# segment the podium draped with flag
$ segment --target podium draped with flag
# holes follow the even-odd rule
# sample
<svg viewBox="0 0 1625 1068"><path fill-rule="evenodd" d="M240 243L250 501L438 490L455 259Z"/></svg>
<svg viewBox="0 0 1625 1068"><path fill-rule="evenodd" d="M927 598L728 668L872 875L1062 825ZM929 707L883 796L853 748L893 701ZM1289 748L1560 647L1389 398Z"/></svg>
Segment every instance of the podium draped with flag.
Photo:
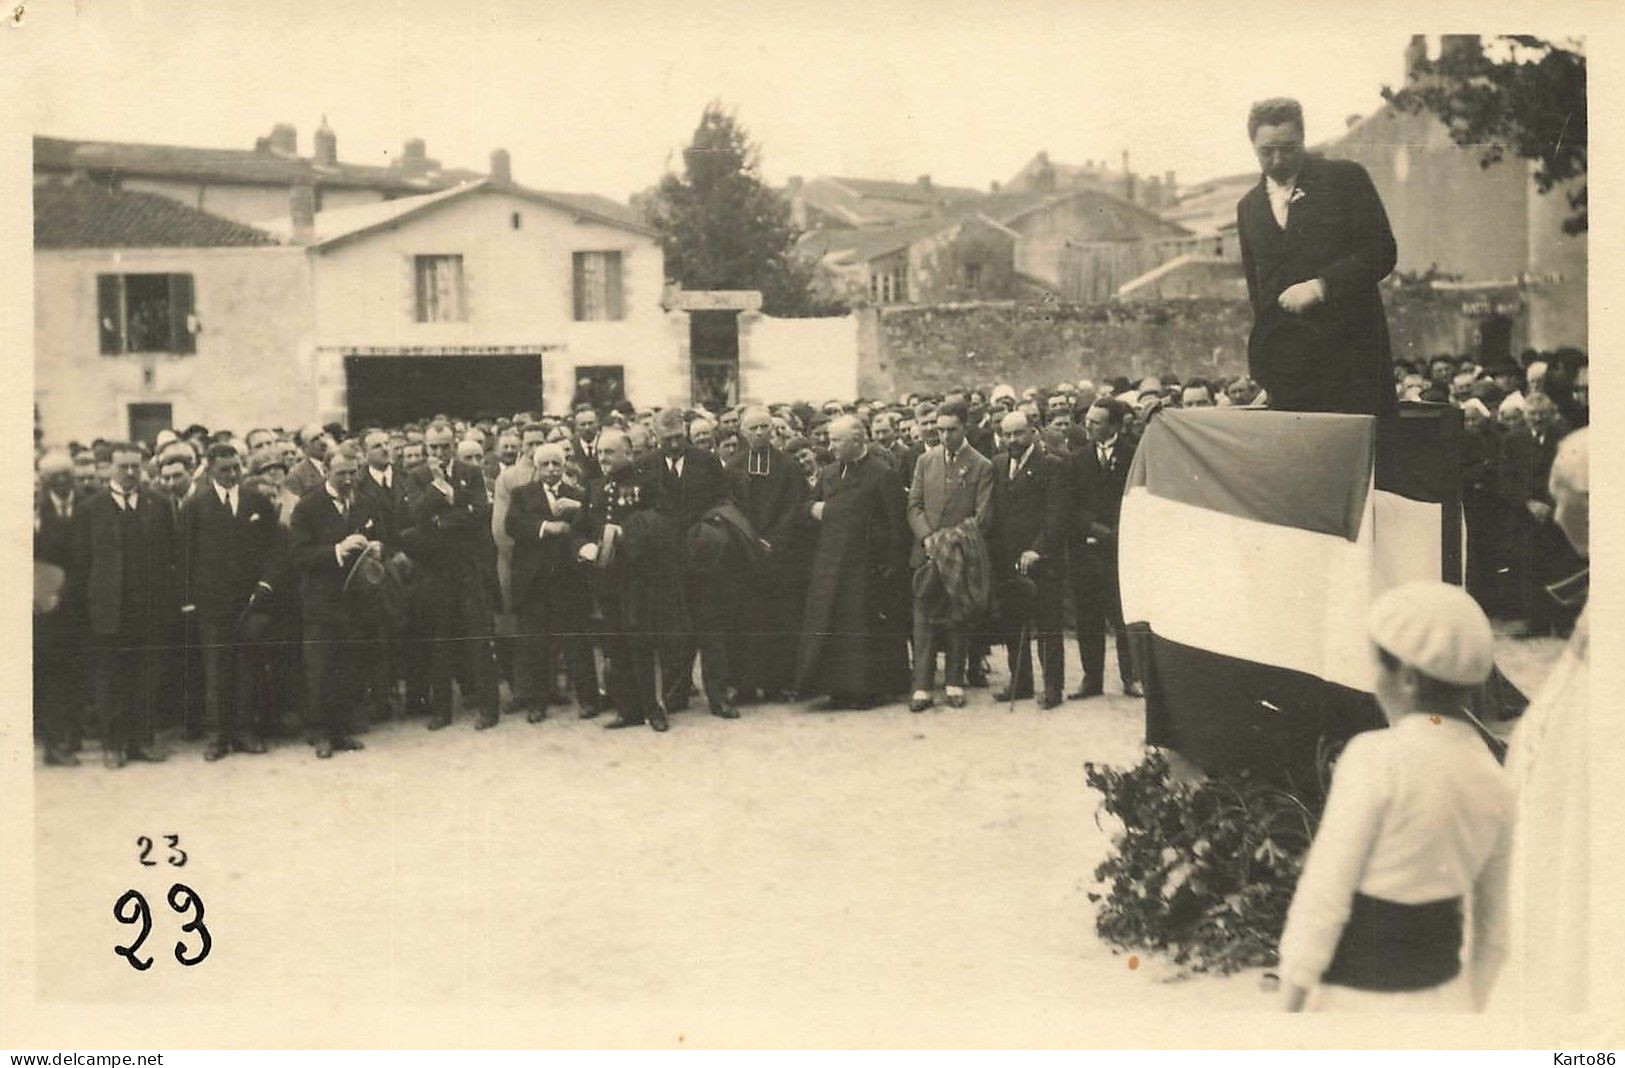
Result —
<svg viewBox="0 0 1625 1068"><path fill-rule="evenodd" d="M1364 630L1368 604L1382 589L1415 579L1461 581L1460 520L1452 414L1431 406L1409 410L1380 428L1375 417L1236 409L1166 410L1147 429L1129 475L1120 521L1119 564L1123 606L1146 690L1146 742L1176 750L1213 775L1250 769L1312 789L1317 745L1382 723L1371 693L1378 669Z"/></svg>

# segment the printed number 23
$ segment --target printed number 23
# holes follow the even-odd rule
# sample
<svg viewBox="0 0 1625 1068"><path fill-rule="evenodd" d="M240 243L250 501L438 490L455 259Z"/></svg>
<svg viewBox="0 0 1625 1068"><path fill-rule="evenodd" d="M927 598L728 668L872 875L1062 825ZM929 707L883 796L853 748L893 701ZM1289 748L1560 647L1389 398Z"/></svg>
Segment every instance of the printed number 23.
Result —
<svg viewBox="0 0 1625 1068"><path fill-rule="evenodd" d="M162 835L164 840L171 850L168 860L169 865L177 867L185 866L187 859L187 853L178 846L179 839L177 835ZM142 866L150 867L157 866L158 861L148 859L154 847L153 840L146 836L139 836L136 843L141 847L139 862Z"/></svg>
<svg viewBox="0 0 1625 1068"><path fill-rule="evenodd" d="M174 949L175 959L184 966L193 966L202 962L211 953L212 937L204 923L204 904L194 890L184 884L176 883L168 890L167 901L171 909L179 915L192 917L181 928L182 932L198 934L200 946L195 955L188 955L185 941L176 941ZM114 951L138 971L146 971L153 963L153 958L140 956L138 952L153 928L150 908L144 896L132 888L120 896L113 909L114 917L124 925L140 925L140 931L129 946L115 946Z"/></svg>

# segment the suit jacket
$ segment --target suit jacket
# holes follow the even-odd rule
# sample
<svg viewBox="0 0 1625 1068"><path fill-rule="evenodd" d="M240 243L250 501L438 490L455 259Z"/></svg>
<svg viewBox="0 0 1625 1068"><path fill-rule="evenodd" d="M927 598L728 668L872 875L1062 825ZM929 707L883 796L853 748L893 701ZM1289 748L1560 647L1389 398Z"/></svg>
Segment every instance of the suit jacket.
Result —
<svg viewBox="0 0 1625 1068"><path fill-rule="evenodd" d="M82 583L83 599L93 633L104 636L118 635L126 613L134 611L137 624L154 636L172 623L177 609L174 561L174 507L165 496L145 489L138 494L136 510L148 577L144 605L124 606L123 542L124 530L120 510L110 491L104 490L83 503L75 512L75 567L70 574Z"/></svg>
<svg viewBox="0 0 1625 1068"><path fill-rule="evenodd" d="M194 605L201 617L235 616L246 604L259 581L271 584L278 530L278 516L274 504L262 494L245 486L238 487L238 513L234 517L210 484L184 501L178 512L179 564L182 603Z"/></svg>
<svg viewBox="0 0 1625 1068"><path fill-rule="evenodd" d="M1010 476L1010 461L1023 459L1006 451L998 453L992 460L993 480L993 525L989 542L996 568L1008 568L1027 550L1035 551L1046 561L1058 562L1064 559L1066 544L1065 526L1070 498L1067 464L1061 457L1049 452L1040 442L1018 469L1014 478Z"/></svg>
<svg viewBox="0 0 1625 1068"><path fill-rule="evenodd" d="M1111 534L1099 542L1102 548L1114 551L1122 498L1135 451L1133 444L1120 434L1112 446L1106 466L1100 463L1097 447L1091 443L1075 451L1069 459L1071 490L1070 527L1076 546L1081 547L1092 534L1091 525L1097 523L1107 528Z"/></svg>
<svg viewBox="0 0 1625 1068"><path fill-rule="evenodd" d="M401 529L404 525L410 480L401 470L393 468L389 472L390 486L386 489L376 478L370 466L364 465L357 479L355 492L357 496L366 496L379 524L379 534L375 537L391 549L397 548Z"/></svg>
<svg viewBox="0 0 1625 1068"><path fill-rule="evenodd" d="M532 599L572 593L577 576L574 565L585 518L581 511L566 520L572 528L566 532L541 536L541 525L557 518L549 504L545 486L537 481L524 484L513 491L505 516L505 534L512 542L511 589L515 607ZM580 489L561 481L555 492L557 496L570 498L581 502L585 511L586 501Z"/></svg>
<svg viewBox="0 0 1625 1068"><path fill-rule="evenodd" d="M302 497L293 512L289 536L291 563L299 577L303 615L307 620L335 623L351 619L350 610L344 598L343 587L354 559L353 553L340 563L335 552L335 545L351 534L360 533L375 539L379 528L379 517L374 513L369 499L356 494L348 511L342 517L324 485Z"/></svg>
<svg viewBox="0 0 1625 1068"><path fill-rule="evenodd" d="M1269 391L1272 406L1360 414L1391 414L1396 408L1391 372L1389 336L1378 285L1396 266L1397 248L1381 201L1365 169L1355 162L1308 157L1304 162L1284 230L1276 223L1263 179L1238 202L1237 219L1245 274L1255 319L1249 342L1250 373ZM1319 278L1325 285L1325 301L1302 314L1287 313L1276 304L1280 294L1293 284Z"/></svg>
<svg viewBox="0 0 1625 1068"><path fill-rule="evenodd" d="M325 484L326 477L307 456L302 458L290 469L284 480L284 487L296 497L301 498Z"/></svg>
<svg viewBox="0 0 1625 1068"><path fill-rule="evenodd" d="M61 568L66 571L72 566L74 555L74 519L86 498L76 490L70 491L68 498L70 513L65 517L59 514L48 490L41 488L37 493L39 522L34 539L34 558Z"/></svg>
<svg viewBox="0 0 1625 1068"><path fill-rule="evenodd" d="M596 457L596 439L594 443L594 454L589 456L580 438L573 435L569 440L570 457L580 470L583 487L588 487L603 480L603 473L601 465Z"/></svg>
<svg viewBox="0 0 1625 1068"><path fill-rule="evenodd" d="M985 538L991 529L993 520L993 472L991 463L966 441L950 466L944 447L939 445L928 450L919 458L908 492L907 517L915 542L911 555L911 567L919 567L925 562L924 539L935 531L956 525L974 517Z"/></svg>
<svg viewBox="0 0 1625 1068"><path fill-rule="evenodd" d="M731 499L731 486L721 463L714 454L688 446L682 454L682 472L680 477L672 475L665 455L656 451L642 462L650 466L657 489L657 508L677 521L684 535L708 509Z"/></svg>
<svg viewBox="0 0 1625 1068"><path fill-rule="evenodd" d="M401 545L413 560L426 568L444 573L470 573L483 567L486 547L490 545L494 565L494 546L490 524L491 507L486 495L483 474L478 468L453 459L448 470L448 480L454 492L450 500L434 486L430 467L425 467L416 474L408 491L405 520L400 535Z"/></svg>

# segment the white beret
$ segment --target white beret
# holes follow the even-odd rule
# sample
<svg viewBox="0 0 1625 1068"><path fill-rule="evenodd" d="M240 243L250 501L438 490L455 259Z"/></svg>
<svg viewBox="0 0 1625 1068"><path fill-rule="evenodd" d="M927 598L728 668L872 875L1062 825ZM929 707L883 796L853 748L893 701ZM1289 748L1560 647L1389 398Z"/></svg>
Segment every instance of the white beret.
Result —
<svg viewBox="0 0 1625 1068"><path fill-rule="evenodd" d="M1527 407L1522 393L1514 391L1504 398L1498 408L1498 412L1515 411L1522 411Z"/></svg>
<svg viewBox="0 0 1625 1068"><path fill-rule="evenodd" d="M1369 636L1373 642L1403 663L1435 679L1458 686L1476 686L1490 677L1494 664L1493 635L1489 621L1475 600L1459 587L1436 581L1420 581L1403 584L1384 592L1374 602L1369 617Z"/></svg>

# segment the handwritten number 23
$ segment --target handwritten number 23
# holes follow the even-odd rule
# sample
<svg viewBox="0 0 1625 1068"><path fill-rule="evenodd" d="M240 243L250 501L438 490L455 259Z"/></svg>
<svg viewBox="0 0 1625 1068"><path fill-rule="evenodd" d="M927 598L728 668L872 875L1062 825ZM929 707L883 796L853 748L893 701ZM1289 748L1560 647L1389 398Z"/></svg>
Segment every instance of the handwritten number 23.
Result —
<svg viewBox="0 0 1625 1068"><path fill-rule="evenodd" d="M177 867L185 866L187 859L187 853L177 845L179 841L178 835L163 835L164 840L171 850L168 860L169 865ZM148 859L154 847L152 839L146 836L139 836L137 842L141 848L139 863L143 866L150 867L157 866L157 861Z"/></svg>
<svg viewBox="0 0 1625 1068"><path fill-rule="evenodd" d="M168 890L167 901L173 912L190 918L181 928L182 932L198 934L200 945L195 955L188 955L185 940L176 941L173 956L184 966L193 966L203 961L212 950L212 937L204 923L204 904L196 892L184 884L176 883ZM140 925L140 931L129 946L115 946L114 951L138 971L146 971L153 963L153 958L140 956L139 951L153 928L153 923L149 904L140 892L130 889L120 897L113 908L114 917L123 925Z"/></svg>

